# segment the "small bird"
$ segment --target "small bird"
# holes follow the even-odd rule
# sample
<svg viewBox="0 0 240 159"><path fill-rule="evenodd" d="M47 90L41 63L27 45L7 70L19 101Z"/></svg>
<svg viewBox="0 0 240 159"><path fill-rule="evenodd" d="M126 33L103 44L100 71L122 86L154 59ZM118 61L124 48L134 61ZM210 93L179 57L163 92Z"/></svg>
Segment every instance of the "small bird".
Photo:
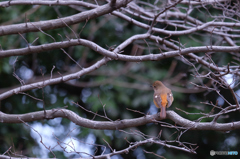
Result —
<svg viewBox="0 0 240 159"><path fill-rule="evenodd" d="M161 118L164 119L166 118L166 108L170 107L173 101L174 100L173 95L170 89L165 86L161 81L155 81L152 85L152 86L154 90L153 101L155 105L157 108L161 108L160 115Z"/></svg>

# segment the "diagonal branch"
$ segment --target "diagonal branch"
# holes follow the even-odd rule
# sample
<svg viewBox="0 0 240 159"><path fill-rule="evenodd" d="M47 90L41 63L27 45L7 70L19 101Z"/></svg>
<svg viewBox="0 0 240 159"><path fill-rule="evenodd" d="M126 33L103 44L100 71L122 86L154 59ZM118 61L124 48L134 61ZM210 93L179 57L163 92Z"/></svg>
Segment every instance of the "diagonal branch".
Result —
<svg viewBox="0 0 240 159"><path fill-rule="evenodd" d="M16 24L4 26L0 26L0 36L14 34L30 32L37 32L40 30L37 28L41 28L41 30L49 30L59 28L66 27L66 24L68 25L71 25L85 21L87 19L91 19L110 13L116 9L118 9L127 5L132 0L119 0L115 3L114 8L113 8L110 3L103 5L91 10L79 13L74 15L59 19L49 20L37 22L29 23ZM65 25L62 21L64 21L66 23Z"/></svg>
<svg viewBox="0 0 240 159"><path fill-rule="evenodd" d="M21 86L17 88L7 91L1 94L0 95L0 100L2 100L11 96L15 94L36 88L42 88L48 85L51 85L59 83L68 81L73 79L77 79L81 77L83 75L91 72L97 69L108 62L111 59L104 58L100 60L96 62L96 63L89 67L79 71L75 73L70 74L63 76L51 79L46 80L44 81L33 83L26 85Z"/></svg>

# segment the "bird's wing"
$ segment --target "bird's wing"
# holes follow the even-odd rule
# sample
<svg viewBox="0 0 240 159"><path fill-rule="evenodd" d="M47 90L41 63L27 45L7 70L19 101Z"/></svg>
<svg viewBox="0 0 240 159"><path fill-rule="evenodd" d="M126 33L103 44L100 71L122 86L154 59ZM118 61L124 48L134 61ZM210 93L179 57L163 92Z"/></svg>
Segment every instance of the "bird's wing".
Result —
<svg viewBox="0 0 240 159"><path fill-rule="evenodd" d="M161 105L162 99L161 101L161 96L159 95L154 94L154 100L153 100L155 105L157 106L155 107L161 108L162 104Z"/></svg>
<svg viewBox="0 0 240 159"><path fill-rule="evenodd" d="M173 96L172 92L171 92L167 94L167 103L168 101L167 107L170 107L171 106L174 99L173 100Z"/></svg>

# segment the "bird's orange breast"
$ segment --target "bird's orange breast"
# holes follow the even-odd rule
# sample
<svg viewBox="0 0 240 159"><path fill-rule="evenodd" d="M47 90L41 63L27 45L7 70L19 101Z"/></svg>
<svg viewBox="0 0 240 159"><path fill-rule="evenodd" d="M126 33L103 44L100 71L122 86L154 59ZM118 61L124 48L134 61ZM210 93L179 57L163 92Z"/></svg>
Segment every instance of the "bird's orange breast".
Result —
<svg viewBox="0 0 240 159"><path fill-rule="evenodd" d="M168 102L167 99L167 94L162 94L160 95L161 99L161 105L164 107L166 107Z"/></svg>

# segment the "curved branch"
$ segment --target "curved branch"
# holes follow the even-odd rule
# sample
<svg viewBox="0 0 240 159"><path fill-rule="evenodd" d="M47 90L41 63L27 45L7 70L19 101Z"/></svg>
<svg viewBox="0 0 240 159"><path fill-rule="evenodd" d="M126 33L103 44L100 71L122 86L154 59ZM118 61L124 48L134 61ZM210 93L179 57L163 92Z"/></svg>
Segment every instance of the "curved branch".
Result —
<svg viewBox="0 0 240 159"><path fill-rule="evenodd" d="M118 0L115 5L115 7L112 7L110 3L103 5L91 10L79 13L74 15L59 19L49 20L37 22L26 23L9 25L5 26L0 26L0 36L14 34L30 32L36 32L40 29L44 31L45 30L49 30L64 27L66 27L66 25L72 25L81 22L85 21L87 19L92 19L100 16L106 14L110 13L116 9L118 9L127 5L132 0ZM62 22L64 21L65 23Z"/></svg>
<svg viewBox="0 0 240 159"><path fill-rule="evenodd" d="M0 100L2 100L15 94L36 88L42 88L48 85L51 85L56 84L61 82L65 82L73 79L77 79L81 77L83 75L93 71L96 69L97 69L108 62L111 59L105 58L103 58L91 66L82 70L78 71L78 72L63 76L56 78L50 79L43 81L30 84L21 86L17 88L7 91L1 94L0 95Z"/></svg>
<svg viewBox="0 0 240 159"><path fill-rule="evenodd" d="M150 38L158 41L162 41L163 39L159 37L147 34L143 34L135 35L131 37L118 46L113 52L105 49L93 42L88 40L82 39L79 40L77 39L69 41L50 43L52 44L45 44L37 46L32 46L28 48L16 49L12 50L0 51L0 57L5 57L30 54L31 53L38 53L42 51L55 49L58 48L62 48L77 45L81 45L86 46L99 53L110 58L124 61L137 62L153 60L159 60L167 58L174 57L179 55L183 55L191 53L210 52L216 51L217 52L240 52L240 47L238 46L204 46L190 47L185 49L165 52L163 53L138 56L136 56L119 54L119 51L123 50L127 46L136 40Z"/></svg>
<svg viewBox="0 0 240 159"><path fill-rule="evenodd" d="M76 124L77 125L93 129L101 129L116 130L139 126L148 124L149 123L153 123L158 121L161 120L159 114L149 115L144 116L139 118L119 120L111 122L112 121L95 121L91 120L81 117L72 111L65 109L54 109L50 110L46 110L46 114L45 116L44 111L33 112L24 114L17 114L13 115L7 114L0 112L0 122L3 123L22 123L22 121L26 122L30 122L39 120L48 119L53 119L59 117L66 118L70 120ZM167 118L170 119L177 124L182 126L184 128L191 130L204 130L227 131L239 129L240 129L240 121L229 123L204 122L197 122L191 121L182 117L175 112L173 111L167 111ZM18 119L20 118L21 120Z"/></svg>

